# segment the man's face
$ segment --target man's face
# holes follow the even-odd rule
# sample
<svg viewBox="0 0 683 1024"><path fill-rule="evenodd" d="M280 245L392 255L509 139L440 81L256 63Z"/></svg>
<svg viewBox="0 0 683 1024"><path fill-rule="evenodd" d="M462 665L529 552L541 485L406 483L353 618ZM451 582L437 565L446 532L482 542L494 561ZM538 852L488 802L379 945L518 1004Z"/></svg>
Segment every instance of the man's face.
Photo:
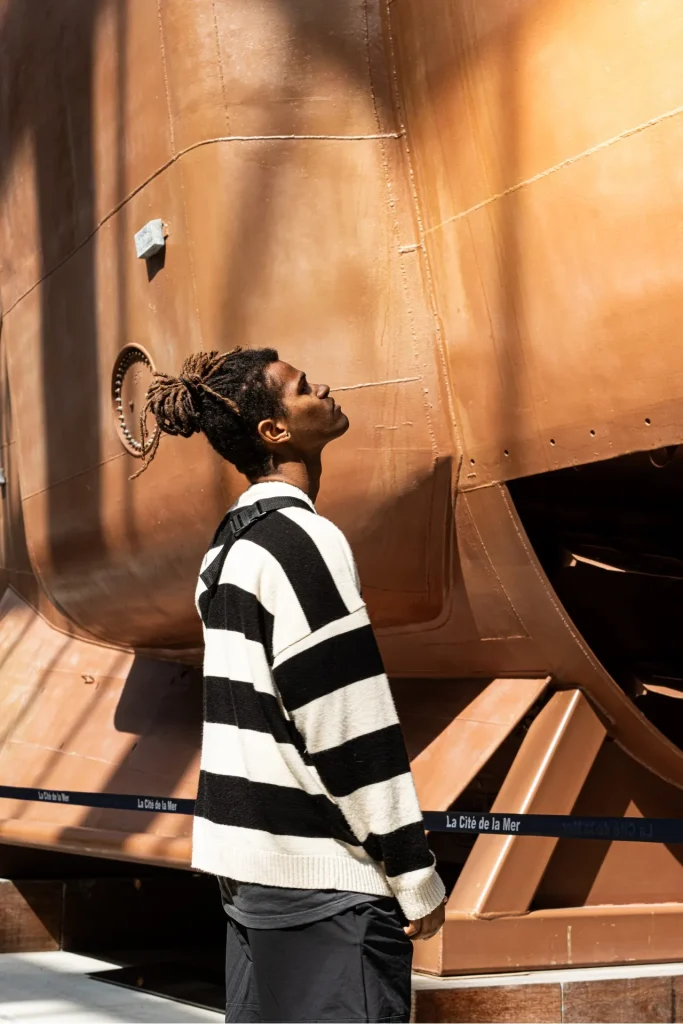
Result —
<svg viewBox="0 0 683 1024"><path fill-rule="evenodd" d="M328 442L340 436L348 429L349 419L332 397L328 385L309 383L305 373L282 361L276 361L267 368L268 381L279 390L285 413L283 426L289 434L288 445L302 454L310 453L321 450Z"/></svg>

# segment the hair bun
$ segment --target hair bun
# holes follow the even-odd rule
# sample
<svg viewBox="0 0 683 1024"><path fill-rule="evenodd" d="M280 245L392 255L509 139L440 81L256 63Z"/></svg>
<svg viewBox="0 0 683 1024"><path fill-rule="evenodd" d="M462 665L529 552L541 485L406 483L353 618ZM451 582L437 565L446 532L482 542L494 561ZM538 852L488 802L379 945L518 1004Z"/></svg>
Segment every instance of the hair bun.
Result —
<svg viewBox="0 0 683 1024"><path fill-rule="evenodd" d="M197 400L200 398L203 383L201 377L197 374L186 375L182 374L177 379L188 391L192 399Z"/></svg>

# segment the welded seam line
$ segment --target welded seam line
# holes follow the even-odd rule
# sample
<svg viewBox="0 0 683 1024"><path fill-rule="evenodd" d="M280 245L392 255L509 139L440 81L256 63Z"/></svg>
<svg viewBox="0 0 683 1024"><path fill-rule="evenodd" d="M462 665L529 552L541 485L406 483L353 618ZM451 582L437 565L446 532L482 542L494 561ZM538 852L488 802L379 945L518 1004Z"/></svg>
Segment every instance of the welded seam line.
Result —
<svg viewBox="0 0 683 1024"><path fill-rule="evenodd" d="M172 153L174 158L176 157L175 135L169 81L168 77L161 5L161 0L157 0L161 55L165 87L165 91ZM191 286L200 341L201 348L204 348L195 270L191 241L187 251ZM189 227L189 221L182 168L179 174L180 193L186 237L190 238Z"/></svg>
<svg viewBox="0 0 683 1024"><path fill-rule="evenodd" d="M91 232L66 255L16 299L4 312L5 317L25 298L52 274L59 269L74 255L93 238L97 231L127 204L133 198L157 177L188 153L201 147L220 143L231 142L239 143L277 141L370 141L384 139L397 139L403 136L401 132L358 135L315 135L311 134L236 136L221 136L196 142L173 154L171 158L154 171L117 204L98 222Z"/></svg>
<svg viewBox="0 0 683 1024"><path fill-rule="evenodd" d="M88 473L97 470L111 462L124 458L128 452L122 451L114 455L110 456L91 466L89 466L71 475L53 482L27 494L22 494L22 503L37 496L62 485Z"/></svg>
<svg viewBox="0 0 683 1024"><path fill-rule="evenodd" d="M336 387L329 390L332 392L347 391L371 387L377 387L389 385L417 382L423 379L419 376L380 381L366 382L352 385Z"/></svg>
<svg viewBox="0 0 683 1024"><path fill-rule="evenodd" d="M440 366L446 402L450 418L450 435L456 449L462 458L464 447L456 414L454 390L451 381L450 367L446 350L446 342L439 314L435 285L430 256L424 242L425 236L424 222L415 175L413 156L409 138L398 75L398 64L394 36L391 7L392 0L386 0L386 14L389 66L394 106L399 119L400 133L402 137L407 165L409 186L413 201L413 209L417 223L420 242L419 247L422 251L421 264L424 268L427 282L426 296L432 317L438 365Z"/></svg>
<svg viewBox="0 0 683 1024"><path fill-rule="evenodd" d="M220 79L226 129L229 131L230 125L228 113L227 99L224 72L222 53L215 0L211 0L215 39Z"/></svg>
<svg viewBox="0 0 683 1024"><path fill-rule="evenodd" d="M562 161L555 165L540 172L535 175L516 184L501 192L487 198L467 209L451 216L438 224L425 230L426 235L468 216L493 203L545 178L554 173L574 164L583 159L608 148L616 143L633 136L668 119L678 116L683 113L683 105L624 131L596 145Z"/></svg>
<svg viewBox="0 0 683 1024"><path fill-rule="evenodd" d="M382 141L380 146L387 198L387 202L393 222L392 226L397 248L400 254L402 235L402 226L395 198L387 148ZM409 286L408 273L404 260L399 260L399 269L415 366L419 365L421 356L412 301L412 292ZM380 129L381 123L372 74L368 4L369 0L365 0L364 13L366 58L376 126ZM432 466L435 467L439 454L439 447L436 437L431 410L431 397L427 386L422 387L422 403L432 451ZM401 135L406 135L402 128Z"/></svg>
<svg viewBox="0 0 683 1024"><path fill-rule="evenodd" d="M172 155L175 159L176 153L175 136L170 99L170 92L167 68L163 28L161 5L161 0L157 0L157 9L161 58L165 92L169 127L169 131Z"/></svg>

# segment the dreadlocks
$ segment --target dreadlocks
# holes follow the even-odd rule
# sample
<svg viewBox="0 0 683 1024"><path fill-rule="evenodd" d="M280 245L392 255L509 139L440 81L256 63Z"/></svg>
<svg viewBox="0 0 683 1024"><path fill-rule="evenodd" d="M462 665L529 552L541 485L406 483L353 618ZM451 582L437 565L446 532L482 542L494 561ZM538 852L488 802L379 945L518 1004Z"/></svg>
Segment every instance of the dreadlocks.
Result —
<svg viewBox="0 0 683 1024"><path fill-rule="evenodd" d="M187 437L197 432L203 432L214 449L248 478L254 478L267 472L271 464L270 454L258 435L257 426L261 420L279 415L283 412L279 393L266 380L265 371L269 364L278 360L278 353L272 349L244 350L238 347L227 353L199 352L186 357L178 377L156 372L147 393L140 421L143 466L131 479L137 477L149 466L157 451L162 433ZM156 419L157 428L150 438L146 421L149 413Z"/></svg>

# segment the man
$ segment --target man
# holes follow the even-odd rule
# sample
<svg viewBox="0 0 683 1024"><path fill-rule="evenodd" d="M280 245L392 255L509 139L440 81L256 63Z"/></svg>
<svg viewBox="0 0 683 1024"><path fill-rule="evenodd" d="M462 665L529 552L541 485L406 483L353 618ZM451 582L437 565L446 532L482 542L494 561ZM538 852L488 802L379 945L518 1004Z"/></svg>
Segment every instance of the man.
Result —
<svg viewBox="0 0 683 1024"><path fill-rule="evenodd" d="M354 560L343 533L315 512L324 446L347 431L349 421L326 387L309 383L305 374L279 359L274 349L198 354L186 360L179 378L156 374L145 409L153 414L160 430L149 444L144 437L145 467L154 455L161 431L186 436L202 430L216 451L247 476L250 486L221 523L201 567L196 597L205 635L204 725L199 788L193 835L193 867L218 875L229 924L226 960L226 1021L409 1021L412 939L434 936L444 921L444 890L429 849L397 716L360 589Z"/></svg>

